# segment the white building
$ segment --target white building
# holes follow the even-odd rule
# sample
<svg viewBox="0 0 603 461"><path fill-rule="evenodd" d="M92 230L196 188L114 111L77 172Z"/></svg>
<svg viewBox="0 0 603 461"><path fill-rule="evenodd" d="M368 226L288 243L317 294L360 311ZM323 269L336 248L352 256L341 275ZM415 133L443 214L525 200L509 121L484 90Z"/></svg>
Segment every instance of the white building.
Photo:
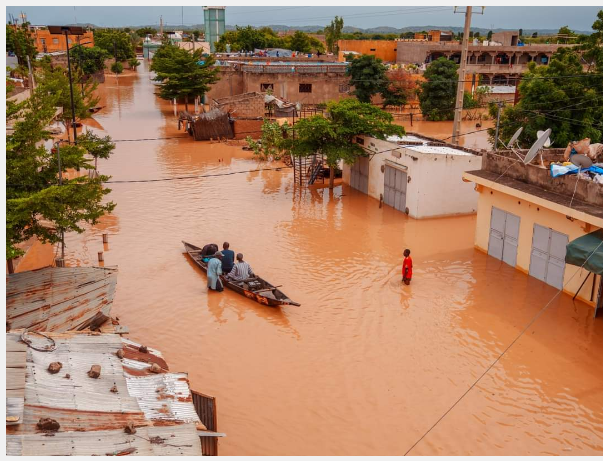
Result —
<svg viewBox="0 0 603 461"><path fill-rule="evenodd" d="M437 140L411 134L400 138L395 136L382 140L366 136L358 136L355 141L363 147L369 156L359 159L353 166L343 165L343 182L400 211L404 212L417 219L475 213L477 209L478 194L474 189L474 185L463 181L462 176L465 171L481 168L482 159L479 152L447 144Z"/></svg>

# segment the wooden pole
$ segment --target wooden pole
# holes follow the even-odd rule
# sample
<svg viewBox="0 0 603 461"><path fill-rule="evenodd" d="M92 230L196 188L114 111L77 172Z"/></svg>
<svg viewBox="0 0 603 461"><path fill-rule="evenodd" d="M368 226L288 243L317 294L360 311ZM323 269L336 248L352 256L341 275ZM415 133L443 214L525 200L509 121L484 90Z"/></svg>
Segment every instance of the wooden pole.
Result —
<svg viewBox="0 0 603 461"><path fill-rule="evenodd" d="M99 252L98 253L98 260L99 262L103 262L104 261L103 252L101 251Z"/></svg>
<svg viewBox="0 0 603 461"><path fill-rule="evenodd" d="M458 145L459 141L459 136L462 114L464 90L464 83L466 76L467 59L472 9L471 5L466 7L464 29L462 45L461 58L458 83L457 88L453 126L452 143Z"/></svg>

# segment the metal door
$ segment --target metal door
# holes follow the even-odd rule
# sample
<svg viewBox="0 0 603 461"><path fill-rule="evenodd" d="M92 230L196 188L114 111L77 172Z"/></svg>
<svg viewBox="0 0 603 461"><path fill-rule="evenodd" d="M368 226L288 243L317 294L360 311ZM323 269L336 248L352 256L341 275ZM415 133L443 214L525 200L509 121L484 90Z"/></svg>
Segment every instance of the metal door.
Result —
<svg viewBox="0 0 603 461"><path fill-rule="evenodd" d="M535 224L534 226L532 247L529 274L546 283L559 289L563 288L563 280L564 276L566 247L569 241L568 236L551 229Z"/></svg>
<svg viewBox="0 0 603 461"><path fill-rule="evenodd" d="M391 206L400 211L405 212L406 210L407 173L399 169L386 165L384 172L384 204Z"/></svg>
<svg viewBox="0 0 603 461"><path fill-rule="evenodd" d="M514 268L516 264L520 223L520 218L517 216L492 206L490 231L488 247L488 254L508 264Z"/></svg>
<svg viewBox="0 0 603 461"><path fill-rule="evenodd" d="M350 186L368 195L368 187L369 165L369 159L365 157L360 157L354 164L351 169Z"/></svg>

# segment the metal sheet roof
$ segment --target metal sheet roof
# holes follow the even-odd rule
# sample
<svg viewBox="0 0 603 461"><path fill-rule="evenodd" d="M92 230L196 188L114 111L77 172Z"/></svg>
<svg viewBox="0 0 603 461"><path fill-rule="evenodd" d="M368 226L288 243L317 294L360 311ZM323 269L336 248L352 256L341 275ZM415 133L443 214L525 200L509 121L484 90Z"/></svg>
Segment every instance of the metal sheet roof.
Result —
<svg viewBox="0 0 603 461"><path fill-rule="evenodd" d="M23 420L23 411L25 390L26 355L27 349L25 344L19 341L19 334L6 334L6 425L13 425L21 424Z"/></svg>
<svg viewBox="0 0 603 461"><path fill-rule="evenodd" d="M6 314L10 330L25 328L35 331L61 332L82 329L89 325L94 318L108 317L112 305L117 279L117 269L90 267L60 268L49 267L42 269L7 275Z"/></svg>
<svg viewBox="0 0 603 461"><path fill-rule="evenodd" d="M26 358L24 405L21 420L18 424L7 426L7 453L29 455L101 455L117 453L132 447L132 454L163 455L172 454L202 455L196 424L200 421L194 408L186 374L180 373L166 373L168 368L159 351L149 348L147 352L139 352L140 345L117 335L91 332L69 332L64 333L45 333L47 337L31 334L27 337L37 349L54 341L55 350L42 352L30 347L24 353L22 343L18 343L19 333L7 333L7 350L20 348ZM40 418L51 418L60 423L60 430L51 436L41 433L36 426ZM101 365L100 378L91 378L87 374L92 365ZM62 362L60 373L52 374L47 369L51 362ZM137 427L137 434L128 435L123 430L129 422ZM141 374L128 374L124 368L126 364L143 370ZM150 373L150 363L158 363L162 368L161 373ZM123 363L116 353L120 350L124 351ZM151 436L162 438L151 441Z"/></svg>

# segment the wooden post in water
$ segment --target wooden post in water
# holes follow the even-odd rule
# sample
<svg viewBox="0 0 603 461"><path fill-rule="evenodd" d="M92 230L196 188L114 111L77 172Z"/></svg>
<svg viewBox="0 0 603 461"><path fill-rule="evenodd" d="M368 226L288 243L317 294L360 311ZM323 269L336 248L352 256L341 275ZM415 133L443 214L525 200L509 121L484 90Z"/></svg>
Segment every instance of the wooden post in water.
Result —
<svg viewBox="0 0 603 461"><path fill-rule="evenodd" d="M56 258L55 261L55 266L58 267L65 267L65 260L62 258Z"/></svg>
<svg viewBox="0 0 603 461"><path fill-rule="evenodd" d="M103 233L102 236L103 243L108 243L108 233Z"/></svg>
<svg viewBox="0 0 603 461"><path fill-rule="evenodd" d="M99 262L103 262L104 260L103 252L101 251L99 251L98 254L98 260Z"/></svg>

